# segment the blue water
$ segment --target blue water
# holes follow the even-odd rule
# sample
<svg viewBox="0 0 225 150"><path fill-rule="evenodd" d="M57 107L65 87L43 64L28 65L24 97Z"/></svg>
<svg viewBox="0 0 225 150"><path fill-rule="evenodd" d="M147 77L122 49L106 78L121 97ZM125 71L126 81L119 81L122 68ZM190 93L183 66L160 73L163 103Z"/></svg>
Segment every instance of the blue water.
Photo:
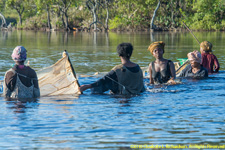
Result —
<svg viewBox="0 0 225 150"><path fill-rule="evenodd" d="M0 149L20 149L122 149L128 148L132 145L167 145L165 144L177 145L202 144L221 145L225 145L225 117L224 113L225 103L225 91L225 72L222 67L222 71L218 74L211 75L208 79L199 80L189 79L183 79L181 84L170 86L165 86L157 87L147 86L147 91L138 96L126 97L119 95L111 95L107 93L102 95L92 95L90 90L85 91L83 95L73 95L49 97L42 97L38 99L33 99L28 101L20 100L9 101L0 96L0 137ZM101 66L98 57L106 57L101 61L111 67L119 62L114 53L110 57L111 59L107 60L111 47L115 48L115 44L108 47L104 45L98 45L96 49L106 49L106 51L96 51L94 56L92 52L83 53L79 49L75 52L71 50L70 54L75 67L76 72L82 74L91 74L96 71L86 68L82 68L83 60L90 60L93 64L89 63L93 68L97 65ZM29 54L30 60L35 59L32 63L36 70L53 63L62 56L49 57L49 59L45 59L47 53L53 54L61 52L58 50L55 52L41 50L47 48L39 46L38 55L34 56ZM1 74L1 79L3 79L4 73L12 62L8 57L1 57L2 61L7 63L2 63ZM94 82L99 78L92 77L79 77L79 83L84 84ZM2 44L1 46L8 49L4 52L6 56L10 55L14 45L9 46ZM143 61L141 66L146 66L149 62L139 58L134 58L139 62ZM82 60L77 60L76 54L82 54ZM109 68L99 67L97 69L101 71L105 71ZM218 57L223 66L222 53ZM175 57L179 51L175 51L172 60L175 60ZM69 43L64 49L73 48ZM140 55L146 55L144 49L143 52L139 51ZM146 78L145 83L150 82ZM12 40L12 36L7 41ZM93 48L91 46L87 49Z"/></svg>

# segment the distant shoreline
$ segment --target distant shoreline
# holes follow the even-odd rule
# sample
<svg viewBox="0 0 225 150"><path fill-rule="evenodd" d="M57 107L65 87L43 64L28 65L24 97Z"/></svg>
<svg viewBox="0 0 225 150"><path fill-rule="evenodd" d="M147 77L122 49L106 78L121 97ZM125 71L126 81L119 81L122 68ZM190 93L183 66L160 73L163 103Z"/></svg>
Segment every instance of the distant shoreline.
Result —
<svg viewBox="0 0 225 150"><path fill-rule="evenodd" d="M96 31L92 30L94 29L89 30L88 28L77 28L70 30L65 29L61 28L50 29L48 28L42 27L44 28L22 28L12 27L11 29L3 28L0 27L1 31L19 30L32 31L44 31L48 32L53 31L65 31L72 32L104 32L115 32L113 33L121 32L128 33L126 32L131 32L135 33L140 32L190 32L187 29L181 28L162 29L154 29L156 30L150 29L118 29L113 29L105 31L104 29L99 29ZM224 32L225 30L196 30L192 29L192 31L197 32Z"/></svg>

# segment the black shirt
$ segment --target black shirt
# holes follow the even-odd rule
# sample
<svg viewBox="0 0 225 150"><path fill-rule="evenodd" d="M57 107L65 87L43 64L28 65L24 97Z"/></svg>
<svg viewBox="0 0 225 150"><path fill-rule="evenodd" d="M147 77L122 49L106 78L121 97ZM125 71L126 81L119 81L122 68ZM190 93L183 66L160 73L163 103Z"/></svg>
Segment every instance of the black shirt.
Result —
<svg viewBox="0 0 225 150"><path fill-rule="evenodd" d="M31 77L33 79L37 79L37 77L36 73L33 69L28 66L24 66L23 70L22 68L21 70L16 64L12 69L16 71L17 73L11 72L13 71L9 71L5 76L5 81L6 85L10 91L13 91L16 83L17 75L18 72L19 77L21 81L26 87L30 87L32 85L31 81ZM38 84L38 80L33 80L33 83L35 88L39 88Z"/></svg>
<svg viewBox="0 0 225 150"><path fill-rule="evenodd" d="M92 88L92 92L95 93L102 93L106 91L111 90L111 92L116 94L117 92L118 94L119 90L118 86L119 86L117 82L118 82L118 79L115 71L113 70L111 70L111 71L107 73L104 77L95 82L91 84ZM134 67L126 67L128 70L134 73L138 72L140 69L139 65L138 65Z"/></svg>

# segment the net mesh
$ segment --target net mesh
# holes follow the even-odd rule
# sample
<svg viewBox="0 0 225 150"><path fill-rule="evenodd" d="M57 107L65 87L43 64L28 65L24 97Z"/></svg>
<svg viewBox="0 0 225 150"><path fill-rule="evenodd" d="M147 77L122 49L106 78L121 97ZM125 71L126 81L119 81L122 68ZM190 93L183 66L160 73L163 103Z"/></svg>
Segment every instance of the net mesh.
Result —
<svg viewBox="0 0 225 150"><path fill-rule="evenodd" d="M38 81L39 79L39 85L41 96L51 96L56 95L75 94L80 94L79 89L79 85L75 72L71 63L67 52L65 50L63 53L63 57L54 64L51 66L43 69L39 71L37 71Z"/></svg>

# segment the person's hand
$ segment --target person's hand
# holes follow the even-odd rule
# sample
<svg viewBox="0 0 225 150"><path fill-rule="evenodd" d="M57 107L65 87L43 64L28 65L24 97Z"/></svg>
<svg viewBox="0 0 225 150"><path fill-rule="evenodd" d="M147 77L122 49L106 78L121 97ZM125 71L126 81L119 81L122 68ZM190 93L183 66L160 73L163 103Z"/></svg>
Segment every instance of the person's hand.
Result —
<svg viewBox="0 0 225 150"><path fill-rule="evenodd" d="M169 79L171 80L167 81L167 84L173 85L177 84L176 83L174 79Z"/></svg>
<svg viewBox="0 0 225 150"><path fill-rule="evenodd" d="M82 92L92 87L91 86L90 84L87 85L81 85L79 88L80 92Z"/></svg>

